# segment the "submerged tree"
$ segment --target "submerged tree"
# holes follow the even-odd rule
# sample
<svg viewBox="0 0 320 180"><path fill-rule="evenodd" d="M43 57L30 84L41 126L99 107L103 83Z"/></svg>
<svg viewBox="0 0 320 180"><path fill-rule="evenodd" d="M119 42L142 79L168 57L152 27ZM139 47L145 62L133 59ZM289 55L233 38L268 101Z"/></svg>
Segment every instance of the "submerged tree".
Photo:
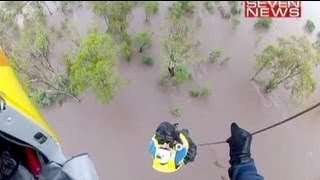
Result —
<svg viewBox="0 0 320 180"><path fill-rule="evenodd" d="M222 54L220 50L213 50L209 55L209 59L210 59L212 63L217 61L222 55Z"/></svg>
<svg viewBox="0 0 320 180"><path fill-rule="evenodd" d="M314 22L308 19L306 23L305 27L309 33L311 33L315 30L315 26Z"/></svg>
<svg viewBox="0 0 320 180"><path fill-rule="evenodd" d="M208 84L200 88L196 88L192 89L189 91L189 95L192 97L207 97L212 95L213 88L212 87L210 84Z"/></svg>
<svg viewBox="0 0 320 180"><path fill-rule="evenodd" d="M241 20L239 15L234 15L233 17L232 15L232 20L234 27L235 27L240 24Z"/></svg>
<svg viewBox="0 0 320 180"><path fill-rule="evenodd" d="M122 35L123 44L122 49L121 48L122 53L128 62L130 62L133 56L133 49L132 45L133 47L132 37L127 33L126 33Z"/></svg>
<svg viewBox="0 0 320 180"><path fill-rule="evenodd" d="M181 107L177 105L175 105L171 108L171 112L174 117L180 117L182 115L183 111Z"/></svg>
<svg viewBox="0 0 320 180"><path fill-rule="evenodd" d="M146 3L145 6L146 21L148 21L150 17L154 15L158 12L159 8L159 2L155 1L150 1Z"/></svg>
<svg viewBox="0 0 320 180"><path fill-rule="evenodd" d="M22 9L6 9L1 12L1 34L1 46L9 56L11 60L11 63L18 73L29 94L40 106L45 107L50 105L55 102L62 103L68 96L78 100L69 85L70 83L69 79L67 75L59 72L52 66L50 56L52 46L55 42L50 33L48 33L46 22L46 17L41 7L30 2L23 5ZM19 27L16 22L17 15L23 17L23 25Z"/></svg>
<svg viewBox="0 0 320 180"><path fill-rule="evenodd" d="M152 39L151 41L152 35L150 32L140 32L140 34L139 32L135 38L135 43L138 48L140 53L142 53L144 49L150 47L151 45Z"/></svg>
<svg viewBox="0 0 320 180"><path fill-rule="evenodd" d="M240 15L242 10L242 2L238 1L228 1L228 2L230 6L230 13L235 16L238 15Z"/></svg>
<svg viewBox="0 0 320 180"><path fill-rule="evenodd" d="M215 8L214 3L213 5L213 1L205 1L204 4L205 7L210 14L214 14Z"/></svg>
<svg viewBox="0 0 320 180"><path fill-rule="evenodd" d="M218 3L217 9L218 9L220 13L222 18L225 19L230 19L231 17L231 13L227 12L223 7L223 6Z"/></svg>
<svg viewBox="0 0 320 180"><path fill-rule="evenodd" d="M261 18L255 23L254 27L255 25L255 28L260 29L268 29L270 28L272 23L272 19L268 18Z"/></svg>
<svg viewBox="0 0 320 180"><path fill-rule="evenodd" d="M150 56L144 56L143 59L143 64L144 64L148 66L153 66L154 65L154 61L152 57Z"/></svg>
<svg viewBox="0 0 320 180"><path fill-rule="evenodd" d="M132 37L128 34L127 30L129 26L129 22L128 20L129 16L136 5L136 2L132 1L93 1L92 3L91 1L91 6L95 14L96 14L102 17L107 25L108 29L108 32L113 36L115 41L120 44L122 45L122 53L128 61L130 61L133 55L132 42Z"/></svg>
<svg viewBox="0 0 320 180"><path fill-rule="evenodd" d="M91 3L91 7L94 13L99 16L103 18L104 21L107 26L109 25L108 22L107 15L108 17L108 11L110 7L108 6L110 6L110 2L102 1L92 1Z"/></svg>
<svg viewBox="0 0 320 180"><path fill-rule="evenodd" d="M92 10L93 8L94 13L104 18L104 20L108 27L108 31L113 35L118 34L123 35L121 34L125 33L129 25L128 18L128 17L131 13L131 12L136 5L136 3L132 1L92 1L91 4Z"/></svg>
<svg viewBox="0 0 320 180"><path fill-rule="evenodd" d="M196 6L194 2L188 1L180 1L173 3L173 5L169 8L170 12L170 14L171 18L176 19L178 19L182 17L187 15L188 14L193 14L195 10Z"/></svg>
<svg viewBox="0 0 320 180"><path fill-rule="evenodd" d="M64 14L72 13L73 11L73 6L75 5L76 1L60 1L60 7L57 8Z"/></svg>
<svg viewBox="0 0 320 180"><path fill-rule="evenodd" d="M120 81L120 77L118 71L118 63L116 57L117 48L116 48L110 35L106 34L101 35L96 33L91 33L83 42L80 50L77 54L74 62L70 63L70 73L72 82L72 86L75 92L79 93L87 91L89 89L93 90L99 100L106 103L110 102L116 94Z"/></svg>
<svg viewBox="0 0 320 180"><path fill-rule="evenodd" d="M257 56L257 61L258 71L252 79L254 79L262 72L267 72L268 74L266 88L266 92L270 92L279 87L280 84L286 83L291 89L291 93L300 100L308 97L315 91L316 87L316 82L313 75L313 71L315 67L319 64L320 60L320 56L319 49L315 49L312 44L305 36L299 37L293 36L289 38L279 38L279 41L277 45L270 45L264 49L262 53Z"/></svg>
<svg viewBox="0 0 320 180"><path fill-rule="evenodd" d="M194 55L195 51L197 47L191 27L189 25L188 21L184 18L177 20L169 20L169 25L168 32L169 30L167 37L165 37L163 47L164 45L164 52L165 54L167 67L171 77L175 77L175 72L177 67L184 64L188 64Z"/></svg>

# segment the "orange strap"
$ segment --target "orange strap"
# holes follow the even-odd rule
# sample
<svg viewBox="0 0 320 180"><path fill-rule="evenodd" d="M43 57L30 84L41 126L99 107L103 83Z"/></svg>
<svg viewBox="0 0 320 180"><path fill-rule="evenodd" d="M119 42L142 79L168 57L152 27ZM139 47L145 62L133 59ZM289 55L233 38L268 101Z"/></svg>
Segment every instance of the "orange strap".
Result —
<svg viewBox="0 0 320 180"><path fill-rule="evenodd" d="M8 66L9 63L8 60L5 55L1 48L0 49L0 66Z"/></svg>

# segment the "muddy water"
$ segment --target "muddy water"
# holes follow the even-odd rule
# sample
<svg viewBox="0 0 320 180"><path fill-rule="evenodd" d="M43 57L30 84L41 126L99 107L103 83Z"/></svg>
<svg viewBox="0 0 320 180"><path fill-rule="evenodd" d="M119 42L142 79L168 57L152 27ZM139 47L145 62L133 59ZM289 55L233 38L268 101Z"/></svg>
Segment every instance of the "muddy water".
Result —
<svg viewBox="0 0 320 180"><path fill-rule="evenodd" d="M254 19L242 19L241 24L234 30L231 21L222 20L218 15L208 15L199 3L198 16L202 19L199 37L201 41L200 54L206 55L213 49L217 48L221 49L225 57L231 57L230 61L222 66L211 64L205 64L196 69L196 80L185 87L192 87L197 84L210 83L214 85L214 94L207 99L189 99L186 88L174 88L169 92L164 91L157 85L162 58L161 47L163 23L167 13L168 2L162 2L159 14L149 23L144 22L144 13L141 7L134 10L130 28L132 35L144 29L154 32L152 47L147 52L155 58L156 64L152 69L141 64L141 55L137 53L131 63L121 62L121 73L128 82L119 92L116 98L108 105L100 105L92 94L88 93L80 104L72 102L65 103L62 107L58 107L44 111L45 115L61 136L64 152L69 156L79 153L86 152L90 153L95 163L101 179L201 179L205 180L220 179L227 176L228 160L228 149L227 145L199 148L199 153L197 161L187 166L177 173L172 175L160 174L152 170L150 157L147 151L149 141L157 125L162 121L179 122L181 127L188 128L197 143L226 139L229 135L230 122L235 121L248 130L253 131L276 122L288 116L316 100L312 99L304 105L295 105L289 101L288 93L282 90L277 91L268 96L259 91L259 86L249 81L254 72L254 53L259 51L267 44L275 41L277 36L293 35L303 33L303 23L310 18L320 27L319 14L320 3L303 2L303 18L299 20L293 19L283 19L275 20L271 29L267 32L257 32L253 29ZM253 141L252 152L259 170L267 179L278 180L297 180L306 179L315 180L320 178L318 162L320 161L320 144L316 141L320 134L319 110L298 120L287 124L255 137ZM90 15L85 8L79 8L75 11L78 21L81 15L81 32L90 22L86 15ZM183 115L179 118L173 118L169 111L172 105L180 105L183 109Z"/></svg>

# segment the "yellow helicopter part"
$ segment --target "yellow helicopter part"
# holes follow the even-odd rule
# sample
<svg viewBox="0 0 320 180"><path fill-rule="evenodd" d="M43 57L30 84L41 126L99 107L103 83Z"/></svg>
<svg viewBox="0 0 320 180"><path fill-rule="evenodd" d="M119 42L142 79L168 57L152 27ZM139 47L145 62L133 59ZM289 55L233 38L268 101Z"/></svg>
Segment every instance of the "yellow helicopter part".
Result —
<svg viewBox="0 0 320 180"><path fill-rule="evenodd" d="M58 142L58 137L56 133L42 116L40 112L32 102L25 92L21 85L15 72L11 66L8 59L2 49L0 47L0 96L2 96L7 104L32 121L45 131L50 135L51 135L54 140Z"/></svg>

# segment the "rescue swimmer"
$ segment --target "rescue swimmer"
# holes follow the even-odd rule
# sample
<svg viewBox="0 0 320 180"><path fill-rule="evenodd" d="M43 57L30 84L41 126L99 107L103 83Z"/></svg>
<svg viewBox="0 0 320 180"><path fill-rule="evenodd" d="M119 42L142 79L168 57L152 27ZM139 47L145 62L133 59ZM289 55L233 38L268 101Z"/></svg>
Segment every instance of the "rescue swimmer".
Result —
<svg viewBox="0 0 320 180"><path fill-rule="evenodd" d="M152 155L153 161L153 168L158 171L164 173L172 173L180 169L182 166L194 161L197 153L197 148L195 144L189 136L189 131L186 129L182 129L181 131L177 130L177 124L172 124L168 122L162 122L158 127L155 134L152 138L149 149L150 154Z"/></svg>

